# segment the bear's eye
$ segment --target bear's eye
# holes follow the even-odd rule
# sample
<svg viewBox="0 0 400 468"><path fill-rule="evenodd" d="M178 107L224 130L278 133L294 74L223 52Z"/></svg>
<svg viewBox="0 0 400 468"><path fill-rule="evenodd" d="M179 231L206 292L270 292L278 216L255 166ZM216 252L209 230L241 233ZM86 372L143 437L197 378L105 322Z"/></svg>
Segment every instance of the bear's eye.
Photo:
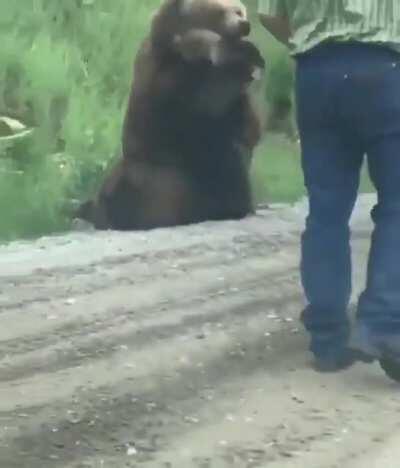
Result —
<svg viewBox="0 0 400 468"><path fill-rule="evenodd" d="M226 9L222 8L216 8L215 11L215 15L216 17L221 19L221 18L225 17L226 13Z"/></svg>
<svg viewBox="0 0 400 468"><path fill-rule="evenodd" d="M243 17L244 15L243 11L239 8L237 8L236 10L235 8L235 12L239 17Z"/></svg>

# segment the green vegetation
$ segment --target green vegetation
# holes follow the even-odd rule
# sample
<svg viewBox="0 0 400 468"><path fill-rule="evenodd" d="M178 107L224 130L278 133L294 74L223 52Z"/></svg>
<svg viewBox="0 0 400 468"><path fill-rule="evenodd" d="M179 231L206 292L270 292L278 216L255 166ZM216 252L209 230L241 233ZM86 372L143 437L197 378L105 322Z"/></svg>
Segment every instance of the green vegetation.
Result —
<svg viewBox="0 0 400 468"><path fill-rule="evenodd" d="M300 196L304 194L303 177L301 172L299 147L297 143L280 134L271 134L264 139L258 149L252 169L252 177L254 184L255 200L260 203L271 202L292 202L297 200Z"/></svg>
<svg viewBox="0 0 400 468"><path fill-rule="evenodd" d="M107 165L119 152L121 125L131 78L133 57L140 41L147 31L151 14L162 0L69 0L61 3L50 0L28 0L20 1L0 0L0 214L0 240L7 240L41 235L69 229L69 211L74 201L83 198L92 192ZM259 147L253 173L257 200L293 200L303 193L297 146L286 138L272 135ZM292 121L289 109L293 76L291 62L284 50L263 31L254 17L256 0L246 0L255 26L254 37L268 60L268 79L260 94L260 105L268 111L270 124L275 123L275 131L290 130ZM13 127L5 117L22 121L30 132L19 126Z"/></svg>
<svg viewBox="0 0 400 468"><path fill-rule="evenodd" d="M298 143L282 134L268 134L258 148L252 170L252 176L256 201L260 203L271 202L284 202L291 203L305 195L305 191L301 169L301 164L300 147ZM362 173L360 188L361 192L370 192L374 190L365 167Z"/></svg>
<svg viewBox="0 0 400 468"><path fill-rule="evenodd" d="M120 0L114 3L107 0L70 0L66 2L55 2L51 0L28 0L14 2L0 0L0 64L0 116L14 117L35 129L27 138L0 140L0 238L5 240L48 233L68 228L68 209L72 200L84 196L92 190L104 169L118 151L121 123L131 75L132 59L140 40L146 31L152 11L160 2L156 0Z"/></svg>

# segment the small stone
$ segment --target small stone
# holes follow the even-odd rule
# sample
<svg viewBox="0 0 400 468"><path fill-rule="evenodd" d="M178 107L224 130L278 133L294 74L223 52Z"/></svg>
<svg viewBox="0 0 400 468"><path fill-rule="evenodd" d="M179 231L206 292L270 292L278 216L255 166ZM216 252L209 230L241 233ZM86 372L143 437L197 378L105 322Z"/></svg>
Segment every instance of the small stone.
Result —
<svg viewBox="0 0 400 468"><path fill-rule="evenodd" d="M302 404L306 403L305 402L304 400L295 395L292 395L292 400L297 403Z"/></svg>
<svg viewBox="0 0 400 468"><path fill-rule="evenodd" d="M285 451L281 451L280 454L282 456L286 458L293 458L294 454L293 456L293 453L283 450Z"/></svg>
<svg viewBox="0 0 400 468"><path fill-rule="evenodd" d="M127 456L133 456L137 455L137 449L133 446L129 446L127 449Z"/></svg>
<svg viewBox="0 0 400 468"><path fill-rule="evenodd" d="M185 422L193 423L195 424L199 423L199 419L195 417L187 416L185 417L184 418Z"/></svg>

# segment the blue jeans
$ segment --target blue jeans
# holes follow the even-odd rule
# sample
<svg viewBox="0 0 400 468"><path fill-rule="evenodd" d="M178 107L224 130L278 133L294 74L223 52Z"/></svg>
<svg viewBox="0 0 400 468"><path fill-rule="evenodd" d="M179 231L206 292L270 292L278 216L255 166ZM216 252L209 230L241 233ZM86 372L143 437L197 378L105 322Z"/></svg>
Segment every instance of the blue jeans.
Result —
<svg viewBox="0 0 400 468"><path fill-rule="evenodd" d="M375 224L369 258L367 284L359 300L358 322L367 328L372 335L400 335L400 54L383 47L353 43L331 43L317 47L312 51L297 58L296 83L298 122L302 148L302 161L305 183L309 197L309 213L302 239L301 277L308 305L303 315L305 325L312 337L311 348L316 354L322 354L332 348L345 345L349 334L347 311L351 294L351 256L349 220L356 200L364 154L367 158L370 175L378 193L378 202L371 215Z"/></svg>

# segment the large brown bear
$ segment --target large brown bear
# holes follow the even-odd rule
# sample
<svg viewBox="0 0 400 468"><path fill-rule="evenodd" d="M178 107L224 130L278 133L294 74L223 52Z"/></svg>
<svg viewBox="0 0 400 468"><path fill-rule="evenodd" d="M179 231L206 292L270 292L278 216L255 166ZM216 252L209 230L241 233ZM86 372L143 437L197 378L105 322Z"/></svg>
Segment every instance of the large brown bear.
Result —
<svg viewBox="0 0 400 468"><path fill-rule="evenodd" d="M248 86L257 71L264 67L264 62L257 48L244 38L251 31L244 6L237 0L165 0L153 19L150 33L140 48L135 61L133 83L124 123L122 145L123 155L107 176L96 198L83 204L77 216L91 222L99 229L134 230L193 223L208 220L238 219L252 212L252 204L248 170L249 158L260 137L260 122L250 100Z"/></svg>

